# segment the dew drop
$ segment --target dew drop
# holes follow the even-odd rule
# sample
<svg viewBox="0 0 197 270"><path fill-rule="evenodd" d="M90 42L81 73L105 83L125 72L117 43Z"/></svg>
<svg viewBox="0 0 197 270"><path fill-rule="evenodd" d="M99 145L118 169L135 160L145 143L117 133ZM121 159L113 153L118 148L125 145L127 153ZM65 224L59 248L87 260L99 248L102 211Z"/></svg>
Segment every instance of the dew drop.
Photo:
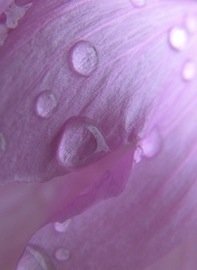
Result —
<svg viewBox="0 0 197 270"><path fill-rule="evenodd" d="M160 135L157 129L155 127L149 134L149 135L141 139L138 143L136 150L134 154L134 160L137 164L138 163L141 161L143 157L150 158L151 158L158 154L159 151L161 147L161 140Z"/></svg>
<svg viewBox="0 0 197 270"><path fill-rule="evenodd" d="M180 27L176 26L178 27L173 27L170 32L169 35L169 41L172 48L179 51L184 49L186 47L188 40L188 35L185 29L181 27Z"/></svg>
<svg viewBox="0 0 197 270"><path fill-rule="evenodd" d="M55 258L60 261L65 261L69 259L70 257L70 251L68 249L62 248L60 248L56 250L55 254Z"/></svg>
<svg viewBox="0 0 197 270"><path fill-rule="evenodd" d="M54 223L54 227L57 232L61 232L62 233L66 232L66 231L68 228L71 222L71 219L70 219L66 220L67 221L60 223L62 222L56 222Z"/></svg>
<svg viewBox="0 0 197 270"><path fill-rule="evenodd" d="M2 132L1 134L0 132L0 152L5 152L6 148L6 142L5 137Z"/></svg>
<svg viewBox="0 0 197 270"><path fill-rule="evenodd" d="M57 156L58 159L61 164L68 169L74 167L80 166L85 164L93 157L98 154L98 156L103 153L108 151L109 149L102 134L97 127L92 124L87 118L79 117L71 117L66 123L63 130L58 147Z"/></svg>
<svg viewBox="0 0 197 270"><path fill-rule="evenodd" d="M139 163L142 159L143 155L143 151L141 147L139 146L138 145L134 153L134 159L135 163Z"/></svg>
<svg viewBox="0 0 197 270"><path fill-rule="evenodd" d="M97 52L95 48L90 42L86 41L79 41L73 46L70 52L70 63L73 70L77 73L83 76L88 76L92 74L96 69L98 64L98 56Z"/></svg>
<svg viewBox="0 0 197 270"><path fill-rule="evenodd" d="M184 66L182 72L182 76L185 81L189 81L193 79L194 79L194 78L196 74L196 64L192 61L187 61Z"/></svg>
<svg viewBox="0 0 197 270"><path fill-rule="evenodd" d="M17 268L17 270L53 270L55 269L53 264L49 256L40 248L36 246L36 247L31 245L27 247L25 252L23 256L19 262Z"/></svg>
<svg viewBox="0 0 197 270"><path fill-rule="evenodd" d="M146 2L146 0L131 0L131 4L132 3L134 7L141 7L145 6Z"/></svg>
<svg viewBox="0 0 197 270"><path fill-rule="evenodd" d="M44 91L37 97L36 102L36 111L38 115L39 116L43 118L47 118L51 116L57 106L57 101L54 95L49 91Z"/></svg>
<svg viewBox="0 0 197 270"><path fill-rule="evenodd" d="M190 15L186 17L185 24L188 32L192 34L196 33L197 31L197 16L191 15Z"/></svg>

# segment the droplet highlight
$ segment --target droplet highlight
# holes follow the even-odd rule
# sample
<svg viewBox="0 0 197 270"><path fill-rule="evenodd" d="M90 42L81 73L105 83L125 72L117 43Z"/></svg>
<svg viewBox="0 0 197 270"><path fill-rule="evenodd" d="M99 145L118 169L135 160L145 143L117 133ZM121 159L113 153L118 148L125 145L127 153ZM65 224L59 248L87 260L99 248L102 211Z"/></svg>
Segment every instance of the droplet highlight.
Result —
<svg viewBox="0 0 197 270"><path fill-rule="evenodd" d="M71 222L71 219L69 219L65 221L61 223L62 222L55 222L54 224L54 228L57 232L64 233L66 232Z"/></svg>
<svg viewBox="0 0 197 270"><path fill-rule="evenodd" d="M59 261L67 261L70 257L70 251L67 249L64 248L60 248L56 250L55 253L55 258Z"/></svg>
<svg viewBox="0 0 197 270"><path fill-rule="evenodd" d="M80 75L85 76L90 76L96 69L98 65L98 54L96 49L90 42L86 41L80 41L76 43L72 48L69 55L70 57L70 62L72 69L73 70Z"/></svg>
<svg viewBox="0 0 197 270"><path fill-rule="evenodd" d="M57 153L57 158L61 165L68 169L86 164L95 157L98 157L108 151L109 149L102 134L96 126L92 124L90 120L86 118L82 117L71 117L65 124L59 141Z"/></svg>
<svg viewBox="0 0 197 270"><path fill-rule="evenodd" d="M179 51L183 50L186 46L188 42L188 35L185 29L185 28L176 26L172 28L169 33L169 42L172 48L178 51Z"/></svg>
<svg viewBox="0 0 197 270"><path fill-rule="evenodd" d="M54 95L54 94L49 91L44 91L37 97L36 102L36 109L37 115L41 117L42 118L46 118L50 117L53 113L55 109L57 106L57 101Z"/></svg>
<svg viewBox="0 0 197 270"><path fill-rule="evenodd" d="M157 129L153 129L148 135L143 138L139 140L136 150L134 154L134 159L135 163L139 163L144 157L147 158L151 158L157 155L159 152L161 148L161 138L158 130Z"/></svg>
<svg viewBox="0 0 197 270"><path fill-rule="evenodd" d="M196 75L196 71L197 69L196 64L192 61L188 61L184 64L182 72L182 76L185 81L190 81L194 79Z"/></svg>

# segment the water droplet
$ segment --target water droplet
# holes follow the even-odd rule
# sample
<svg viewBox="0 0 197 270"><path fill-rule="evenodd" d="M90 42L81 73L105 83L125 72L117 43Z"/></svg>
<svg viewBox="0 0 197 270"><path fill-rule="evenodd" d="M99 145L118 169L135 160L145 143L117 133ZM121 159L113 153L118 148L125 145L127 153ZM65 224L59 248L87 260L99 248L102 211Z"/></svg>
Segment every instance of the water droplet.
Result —
<svg viewBox="0 0 197 270"><path fill-rule="evenodd" d="M173 27L170 32L169 35L169 40L170 44L172 47L174 49L179 51L184 49L186 47L188 40L188 35L185 29L181 27L176 26L178 27Z"/></svg>
<svg viewBox="0 0 197 270"><path fill-rule="evenodd" d="M70 257L70 251L68 249L62 248L60 248L56 250L55 255L56 259L60 261L65 261L69 259Z"/></svg>
<svg viewBox="0 0 197 270"><path fill-rule="evenodd" d="M4 152L6 149L6 141L4 136L3 133L0 133L0 152Z"/></svg>
<svg viewBox="0 0 197 270"><path fill-rule="evenodd" d="M62 165L68 168L68 169L74 167L84 165L91 158L96 154L100 154L109 150L103 136L97 127L92 124L87 118L79 117L71 117L66 123L63 130L58 148L57 155L58 159Z"/></svg>
<svg viewBox="0 0 197 270"><path fill-rule="evenodd" d="M70 52L70 61L72 69L77 73L83 76L88 76L92 74L96 69L98 64L98 56L97 52L95 48L90 42L86 41L79 41L73 46Z"/></svg>
<svg viewBox="0 0 197 270"><path fill-rule="evenodd" d="M159 151L161 147L161 140L160 135L157 129L155 128L146 136L139 141L135 152L134 155L134 160L137 164L138 163L142 160L143 157L150 158L154 157Z"/></svg>
<svg viewBox="0 0 197 270"><path fill-rule="evenodd" d="M187 81L189 81L193 79L194 79L194 78L196 74L196 65L192 60L191 62L190 60L186 62L183 68L182 75L183 79Z"/></svg>
<svg viewBox="0 0 197 270"><path fill-rule="evenodd" d="M191 15L190 15L186 17L185 24L188 32L192 34L196 33L197 31L197 16Z"/></svg>
<svg viewBox="0 0 197 270"><path fill-rule="evenodd" d="M143 151L141 147L139 146L138 145L134 153L134 159L135 163L139 163L142 159L143 155Z"/></svg>
<svg viewBox="0 0 197 270"><path fill-rule="evenodd" d="M19 262L17 268L17 270L31 270L29 269L36 270L54 270L54 266L49 256L40 248L36 246L32 246L32 245L27 247L25 252L23 256Z"/></svg>
<svg viewBox="0 0 197 270"><path fill-rule="evenodd" d="M66 220L67 221L60 223L62 222L56 222L54 223L54 227L57 232L61 232L62 233L66 232L67 229L70 224L71 220L72 219L70 219Z"/></svg>
<svg viewBox="0 0 197 270"><path fill-rule="evenodd" d="M133 5L133 6L137 7L141 7L145 6L146 2L146 0L131 0L131 2Z"/></svg>
<svg viewBox="0 0 197 270"><path fill-rule="evenodd" d="M54 95L49 91L44 91L37 97L36 104L36 111L38 115L39 116L43 118L47 118L51 116L57 106L57 101Z"/></svg>

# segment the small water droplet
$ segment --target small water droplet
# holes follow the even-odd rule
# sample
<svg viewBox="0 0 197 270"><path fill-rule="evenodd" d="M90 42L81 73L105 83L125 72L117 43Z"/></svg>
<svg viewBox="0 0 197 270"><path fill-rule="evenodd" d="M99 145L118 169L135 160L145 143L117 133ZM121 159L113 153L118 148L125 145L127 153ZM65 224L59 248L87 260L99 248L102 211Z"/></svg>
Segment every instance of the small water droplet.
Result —
<svg viewBox="0 0 197 270"><path fill-rule="evenodd" d="M184 49L186 47L188 40L188 35L186 31L183 27L179 27L177 26L172 28L169 34L169 41L172 48L179 51Z"/></svg>
<svg viewBox="0 0 197 270"><path fill-rule="evenodd" d="M56 222L54 223L54 227L57 232L61 232L62 233L66 232L66 229L67 231L69 224L70 226L71 219L70 219L66 220L67 221L60 223L62 222Z"/></svg>
<svg viewBox="0 0 197 270"><path fill-rule="evenodd" d="M185 23L187 30L189 33L193 34L197 32L197 16L192 15L188 15L186 18Z"/></svg>
<svg viewBox="0 0 197 270"><path fill-rule="evenodd" d="M65 261L69 259L70 257L70 251L68 249L62 248L60 248L56 250L55 254L55 258L60 261Z"/></svg>
<svg viewBox="0 0 197 270"><path fill-rule="evenodd" d="M62 132L58 148L57 155L58 159L62 165L69 169L70 168L80 166L85 164L91 158L97 153L107 152L109 149L107 146L103 136L97 127L90 123L90 122L87 118L79 117L71 117L66 123Z"/></svg>
<svg viewBox="0 0 197 270"><path fill-rule="evenodd" d="M36 104L36 111L38 115L39 116L43 118L47 118L51 116L57 106L57 101L54 95L49 91L44 91L37 97Z"/></svg>
<svg viewBox="0 0 197 270"><path fill-rule="evenodd" d="M141 147L139 146L138 145L134 153L134 159L135 163L139 163L142 159L143 155L143 151Z"/></svg>
<svg viewBox="0 0 197 270"><path fill-rule="evenodd" d="M134 160L137 164L138 163L142 160L143 157L150 158L154 157L159 151L161 147L161 140L160 135L157 129L155 128L146 136L139 141L135 152L134 155Z"/></svg>
<svg viewBox="0 0 197 270"><path fill-rule="evenodd" d="M131 0L131 4L132 3L134 7L141 7L145 6L146 2L146 0Z"/></svg>
<svg viewBox="0 0 197 270"><path fill-rule="evenodd" d="M193 79L194 79L194 78L196 74L196 65L192 60L191 62L190 60L186 62L183 68L182 72L182 76L184 80L189 81Z"/></svg>
<svg viewBox="0 0 197 270"><path fill-rule="evenodd" d="M98 56L97 52L95 48L90 42L86 41L79 41L73 46L70 52L70 61L72 69L77 73L83 76L88 76L92 74L96 69L98 64Z"/></svg>
<svg viewBox="0 0 197 270"><path fill-rule="evenodd" d="M6 142L5 137L2 132L1 134L0 132L0 152L4 152L6 149Z"/></svg>

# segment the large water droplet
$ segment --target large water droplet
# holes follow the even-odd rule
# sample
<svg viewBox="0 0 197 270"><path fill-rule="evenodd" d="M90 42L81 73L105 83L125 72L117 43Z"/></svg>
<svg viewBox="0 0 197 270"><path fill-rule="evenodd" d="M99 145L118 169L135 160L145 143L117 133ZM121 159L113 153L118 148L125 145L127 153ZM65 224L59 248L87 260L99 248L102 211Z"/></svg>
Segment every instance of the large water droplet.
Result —
<svg viewBox="0 0 197 270"><path fill-rule="evenodd" d="M181 27L177 26L172 28L169 34L169 41L172 48L179 51L184 49L186 47L188 40L188 35L185 29Z"/></svg>
<svg viewBox="0 0 197 270"><path fill-rule="evenodd" d="M49 91L44 91L37 97L36 104L36 111L38 115L39 116L43 118L47 118L51 116L57 106L57 101L54 95Z"/></svg>
<svg viewBox="0 0 197 270"><path fill-rule="evenodd" d="M17 268L17 270L53 270L55 269L53 264L50 258L41 248L34 246L28 246L23 256L19 262Z"/></svg>
<svg viewBox="0 0 197 270"><path fill-rule="evenodd" d="M96 69L98 64L98 56L97 52L95 48L90 42L86 41L79 41L71 49L69 57L70 57L70 61L72 69L77 73L83 76L88 76L92 74Z"/></svg>
<svg viewBox="0 0 197 270"><path fill-rule="evenodd" d="M189 60L189 61L186 62L183 68L182 72L182 76L184 80L189 81L193 79L194 79L194 78L196 75L196 64L194 62Z"/></svg>
<svg viewBox="0 0 197 270"><path fill-rule="evenodd" d="M6 149L6 142L5 137L3 133L0 133L0 153L5 151Z"/></svg>
<svg viewBox="0 0 197 270"><path fill-rule="evenodd" d="M134 155L134 159L136 163L139 163L142 159L143 157L150 158L151 158L158 154L159 151L161 147L161 138L159 133L157 129L155 128L146 136L139 141L135 152Z"/></svg>
<svg viewBox="0 0 197 270"><path fill-rule="evenodd" d="M102 134L97 127L93 125L89 119L81 117L71 117L66 123L62 132L58 148L57 155L58 159L62 165L69 169L70 168L83 165L85 164L96 155L96 156L108 151L109 149Z"/></svg>
<svg viewBox="0 0 197 270"><path fill-rule="evenodd" d="M145 6L146 2L146 0L131 0L131 2L133 5L133 6L137 7L141 7Z"/></svg>
<svg viewBox="0 0 197 270"><path fill-rule="evenodd" d="M54 227L57 232L61 232L62 233L66 232L66 229L67 231L69 224L70 226L71 219L70 219L66 220L67 221L60 223L62 222L56 222L54 223Z"/></svg>
<svg viewBox="0 0 197 270"><path fill-rule="evenodd" d="M60 248L56 250L55 254L55 258L60 261L65 261L69 259L70 257L70 251L68 249L62 248Z"/></svg>

